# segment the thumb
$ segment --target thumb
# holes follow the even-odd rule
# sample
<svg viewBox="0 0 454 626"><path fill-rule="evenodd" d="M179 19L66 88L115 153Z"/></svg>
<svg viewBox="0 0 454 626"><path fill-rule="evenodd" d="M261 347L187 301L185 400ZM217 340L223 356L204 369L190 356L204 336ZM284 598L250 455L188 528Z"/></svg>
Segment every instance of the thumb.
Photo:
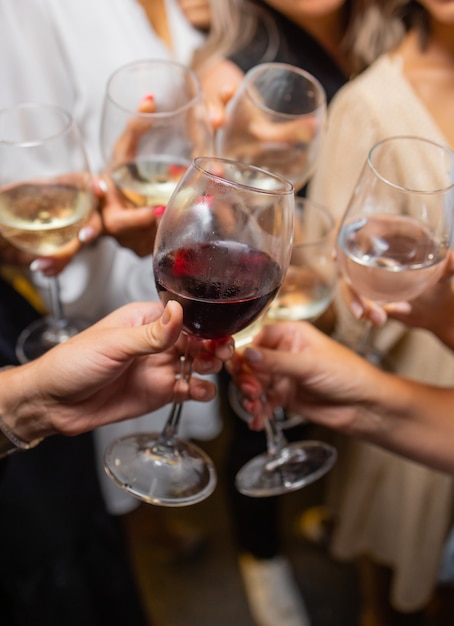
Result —
<svg viewBox="0 0 454 626"><path fill-rule="evenodd" d="M118 345L125 352L128 357L144 356L150 354L162 352L174 345L181 333L183 320L183 311L181 305L175 301L169 301L166 305L160 318L152 322L139 326L120 330L119 335L121 339Z"/></svg>

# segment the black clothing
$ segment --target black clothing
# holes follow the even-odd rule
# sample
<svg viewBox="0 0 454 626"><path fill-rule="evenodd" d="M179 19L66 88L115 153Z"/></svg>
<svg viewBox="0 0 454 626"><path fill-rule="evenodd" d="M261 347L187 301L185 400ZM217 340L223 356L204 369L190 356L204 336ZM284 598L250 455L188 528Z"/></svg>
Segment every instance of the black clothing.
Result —
<svg viewBox="0 0 454 626"><path fill-rule="evenodd" d="M253 457L265 451L266 441L264 432L251 431L242 419L238 417L228 403L226 390L229 383L229 376L224 372L220 379L220 396L225 417L231 421L233 430L228 452L226 471L229 488L228 492L238 547L241 552L247 552L260 559L272 558L280 553L279 510L277 498L250 498L242 495L234 487L235 475L242 466ZM347 81L347 77L332 58L311 35L274 9L266 6L267 14L271 16L275 29L271 29L266 19L260 21L254 39L245 49L236 52L229 57L245 72L260 63L272 61L291 64L311 73L324 87L328 102ZM288 441L297 441L305 438L307 427L303 424L284 431ZM302 188L297 195L305 195L306 188ZM274 50L273 57L269 57L270 50ZM278 39L273 38L277 33Z"/></svg>
<svg viewBox="0 0 454 626"><path fill-rule="evenodd" d="M0 626L144 626L148 624L135 585L119 521L107 513L97 481L92 435L88 433L77 437L52 436L30 451L18 453L0 461ZM38 314L11 286L0 279L0 365L17 363L14 348L19 333L28 324L38 318Z"/></svg>
<svg viewBox="0 0 454 626"><path fill-rule="evenodd" d="M321 83L325 90L328 103L339 89L346 82L348 78L331 57L310 34L274 9L267 7L267 12L271 15L278 37L276 48L272 58L266 58L267 61L286 63L296 66L310 73ZM236 52L229 57L234 62L245 72L263 61L267 49L275 49L272 41L274 34L270 34L265 21L259 23L258 29L253 41L244 49Z"/></svg>

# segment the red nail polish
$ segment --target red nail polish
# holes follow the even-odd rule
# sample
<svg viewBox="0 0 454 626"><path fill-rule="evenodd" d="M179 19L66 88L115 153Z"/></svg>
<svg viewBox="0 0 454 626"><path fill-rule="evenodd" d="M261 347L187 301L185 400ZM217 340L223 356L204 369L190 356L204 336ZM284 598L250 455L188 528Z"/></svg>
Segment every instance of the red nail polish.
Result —
<svg viewBox="0 0 454 626"><path fill-rule="evenodd" d="M159 205L154 208L154 214L157 218L158 217L164 214L166 207L166 205Z"/></svg>

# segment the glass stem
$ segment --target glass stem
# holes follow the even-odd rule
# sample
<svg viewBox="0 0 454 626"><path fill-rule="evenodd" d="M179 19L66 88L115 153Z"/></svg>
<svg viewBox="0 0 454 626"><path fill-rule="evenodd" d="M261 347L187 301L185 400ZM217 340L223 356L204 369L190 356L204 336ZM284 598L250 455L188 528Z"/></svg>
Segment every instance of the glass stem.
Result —
<svg viewBox="0 0 454 626"><path fill-rule="evenodd" d="M177 435L183 407L183 402L174 402L170 410L169 415L159 438L159 444L170 448L175 442ZM180 372L179 377L185 384L189 385L192 374L193 359L189 350L191 341L190 337L187 337L185 352L180 358Z"/></svg>
<svg viewBox="0 0 454 626"><path fill-rule="evenodd" d="M67 321L64 315L62 304L60 296L60 285L59 280L57 276L50 278L49 283L50 305L52 317L55 323L58 328L63 328L67 325Z"/></svg>
<svg viewBox="0 0 454 626"><path fill-rule="evenodd" d="M371 321L367 321L366 323L364 335L363 336L359 347L358 352L361 356L370 362L376 365L379 365L381 358L379 353L375 346L374 340L376 327L374 325Z"/></svg>
<svg viewBox="0 0 454 626"><path fill-rule="evenodd" d="M271 414L271 409L264 396L263 401L264 411L263 418L267 444L267 453L270 459L274 458L287 443L287 441L280 427L276 423Z"/></svg>

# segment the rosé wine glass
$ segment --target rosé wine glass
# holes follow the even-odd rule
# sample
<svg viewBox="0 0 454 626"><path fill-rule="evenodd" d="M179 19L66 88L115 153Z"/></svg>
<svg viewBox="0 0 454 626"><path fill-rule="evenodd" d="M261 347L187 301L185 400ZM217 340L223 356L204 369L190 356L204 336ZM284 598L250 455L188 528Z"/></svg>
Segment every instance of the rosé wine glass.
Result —
<svg viewBox="0 0 454 626"><path fill-rule="evenodd" d="M453 229L454 193L454 154L449 148L418 136L393 136L376 143L369 153L338 231L337 254L340 271L346 283L360 295L379 304L411 300L438 281L444 269ZM380 364L382 357L374 347L372 327L370 323L358 352L371 361Z"/></svg>

